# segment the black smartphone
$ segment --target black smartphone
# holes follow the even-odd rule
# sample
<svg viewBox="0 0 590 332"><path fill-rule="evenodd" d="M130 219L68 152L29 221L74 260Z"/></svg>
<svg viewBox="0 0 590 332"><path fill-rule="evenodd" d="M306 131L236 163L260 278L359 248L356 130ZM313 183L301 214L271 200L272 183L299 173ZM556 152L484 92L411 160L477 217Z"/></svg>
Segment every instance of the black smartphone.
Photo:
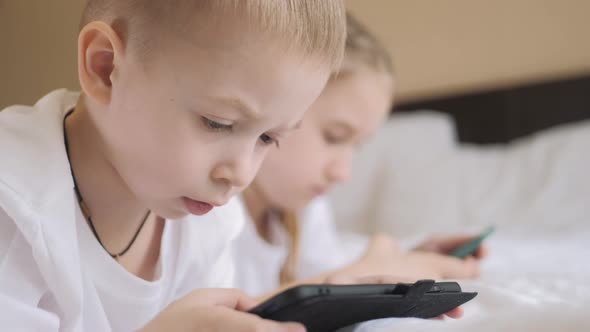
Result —
<svg viewBox="0 0 590 332"><path fill-rule="evenodd" d="M249 312L266 319L281 321L299 322L306 326L308 332L317 332L334 331L340 328L361 322L376 319L392 317L407 317L430 318L439 316L473 299L478 294L474 292L463 292L459 284L455 282L436 282L432 280L422 280L412 284L375 284L353 285L303 285L291 288L275 296L254 308Z"/></svg>

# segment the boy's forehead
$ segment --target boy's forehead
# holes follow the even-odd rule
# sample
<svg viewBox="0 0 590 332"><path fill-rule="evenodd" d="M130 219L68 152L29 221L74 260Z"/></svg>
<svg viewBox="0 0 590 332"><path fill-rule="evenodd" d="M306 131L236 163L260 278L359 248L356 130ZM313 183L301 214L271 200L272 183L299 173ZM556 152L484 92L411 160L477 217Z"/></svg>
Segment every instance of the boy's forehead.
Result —
<svg viewBox="0 0 590 332"><path fill-rule="evenodd" d="M224 28L211 35L197 31L195 37L190 39L184 37L179 41L170 41L168 45L161 50L158 57L159 67L166 69L162 74L167 75L175 71L179 77L185 76L200 79L206 74L205 81L209 83L226 82L228 74L234 71L250 74L249 80L255 81L280 67L283 73L288 76L299 75L301 71L321 73L322 77L328 77L331 70L330 65L317 58L307 58L303 55L289 50L286 42L275 37L264 37L259 34L246 32L240 35L233 29ZM256 105L226 95L221 90L218 97L219 101L229 105L245 109L249 113L255 115ZM283 80L290 77L282 77Z"/></svg>
<svg viewBox="0 0 590 332"><path fill-rule="evenodd" d="M279 53L280 48L265 48L257 47L255 38L251 40L246 33L242 38L228 36L225 31L220 30L212 34L195 31L192 36L186 35L179 37L170 37L161 43L159 49L146 59L140 55L134 58L139 62L149 63L153 62L154 67L163 69L160 74L169 76L174 72L174 76L198 75L210 75L205 79L214 84L215 80L223 78L213 74L220 71L222 72L234 70L244 71L244 66L252 66L252 62L258 58L266 56L275 49L277 58L285 54ZM230 99L223 102L238 104L238 102ZM151 66L142 66L149 72Z"/></svg>
<svg viewBox="0 0 590 332"><path fill-rule="evenodd" d="M328 65L319 66L315 63L307 63L299 56L290 54L279 47L260 48L248 42L237 42L231 48L219 47L214 42L210 48L207 43L197 45L185 42L181 45L161 51L156 63L151 66L145 66L146 76L162 81L161 89L176 90L174 99L183 101L188 106L232 110L227 112L239 113L240 118L256 119L265 118L270 114L267 110L290 107L283 103L297 103L296 93L305 101L312 95L316 97L322 89L329 76L330 70ZM294 121L289 127L296 126Z"/></svg>

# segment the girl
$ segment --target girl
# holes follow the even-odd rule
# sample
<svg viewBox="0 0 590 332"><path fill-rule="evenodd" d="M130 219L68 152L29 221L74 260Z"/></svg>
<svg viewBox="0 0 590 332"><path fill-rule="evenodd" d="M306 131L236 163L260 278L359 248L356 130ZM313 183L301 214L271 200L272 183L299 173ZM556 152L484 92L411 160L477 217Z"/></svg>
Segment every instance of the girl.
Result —
<svg viewBox="0 0 590 332"><path fill-rule="evenodd" d="M261 295L303 280L307 282L320 282L326 278L342 275L361 277L370 275L389 274L409 278L467 278L476 276L478 265L473 258L461 260L444 255L471 237L434 238L420 246L419 250L406 253L401 251L389 236L379 234L370 239L356 238L338 239L324 193L334 184L346 180L350 171L351 158L356 147L370 136L385 119L391 107L394 82L391 62L385 49L350 14L347 18L347 37L344 63L339 72L333 75L325 89L307 114L299 129L280 143L280 149L271 152L251 185L242 195L251 219L236 243L236 254L239 258L237 278L239 287L252 294ZM475 256L480 257L485 253L481 248Z"/></svg>

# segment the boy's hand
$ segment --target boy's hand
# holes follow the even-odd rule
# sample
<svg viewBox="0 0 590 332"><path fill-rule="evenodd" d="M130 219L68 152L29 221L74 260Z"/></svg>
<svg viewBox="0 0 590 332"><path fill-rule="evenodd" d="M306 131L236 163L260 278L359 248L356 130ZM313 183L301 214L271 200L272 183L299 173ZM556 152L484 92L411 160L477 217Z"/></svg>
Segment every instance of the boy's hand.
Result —
<svg viewBox="0 0 590 332"><path fill-rule="evenodd" d="M243 311L251 309L257 302L240 291L235 289L200 289L192 292L170 305L143 328L140 332L165 331L216 331L223 332L228 331L300 332L304 332L305 328L301 324L293 323L283 323L266 320Z"/></svg>
<svg viewBox="0 0 590 332"><path fill-rule="evenodd" d="M413 250L417 251L421 251L432 252L447 255L454 250L464 244L476 238L477 236L456 235L452 236L447 236L441 235L439 236L434 236L425 241ZM477 259L481 259L485 258L488 254L488 248L484 245L480 245L476 251L472 256Z"/></svg>

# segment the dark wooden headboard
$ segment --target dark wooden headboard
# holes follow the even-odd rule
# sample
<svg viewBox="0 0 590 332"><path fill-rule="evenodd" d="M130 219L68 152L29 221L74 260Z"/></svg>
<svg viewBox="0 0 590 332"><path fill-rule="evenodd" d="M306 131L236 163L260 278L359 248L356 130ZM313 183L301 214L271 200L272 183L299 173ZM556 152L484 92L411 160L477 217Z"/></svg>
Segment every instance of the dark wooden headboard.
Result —
<svg viewBox="0 0 590 332"><path fill-rule="evenodd" d="M452 96L396 105L395 112L409 112L417 110L434 110L451 114L456 121L459 139L463 142L484 144L508 142L516 138L530 134L556 125L583 120L590 119L590 75L581 77L548 82L538 83L478 93Z"/></svg>

